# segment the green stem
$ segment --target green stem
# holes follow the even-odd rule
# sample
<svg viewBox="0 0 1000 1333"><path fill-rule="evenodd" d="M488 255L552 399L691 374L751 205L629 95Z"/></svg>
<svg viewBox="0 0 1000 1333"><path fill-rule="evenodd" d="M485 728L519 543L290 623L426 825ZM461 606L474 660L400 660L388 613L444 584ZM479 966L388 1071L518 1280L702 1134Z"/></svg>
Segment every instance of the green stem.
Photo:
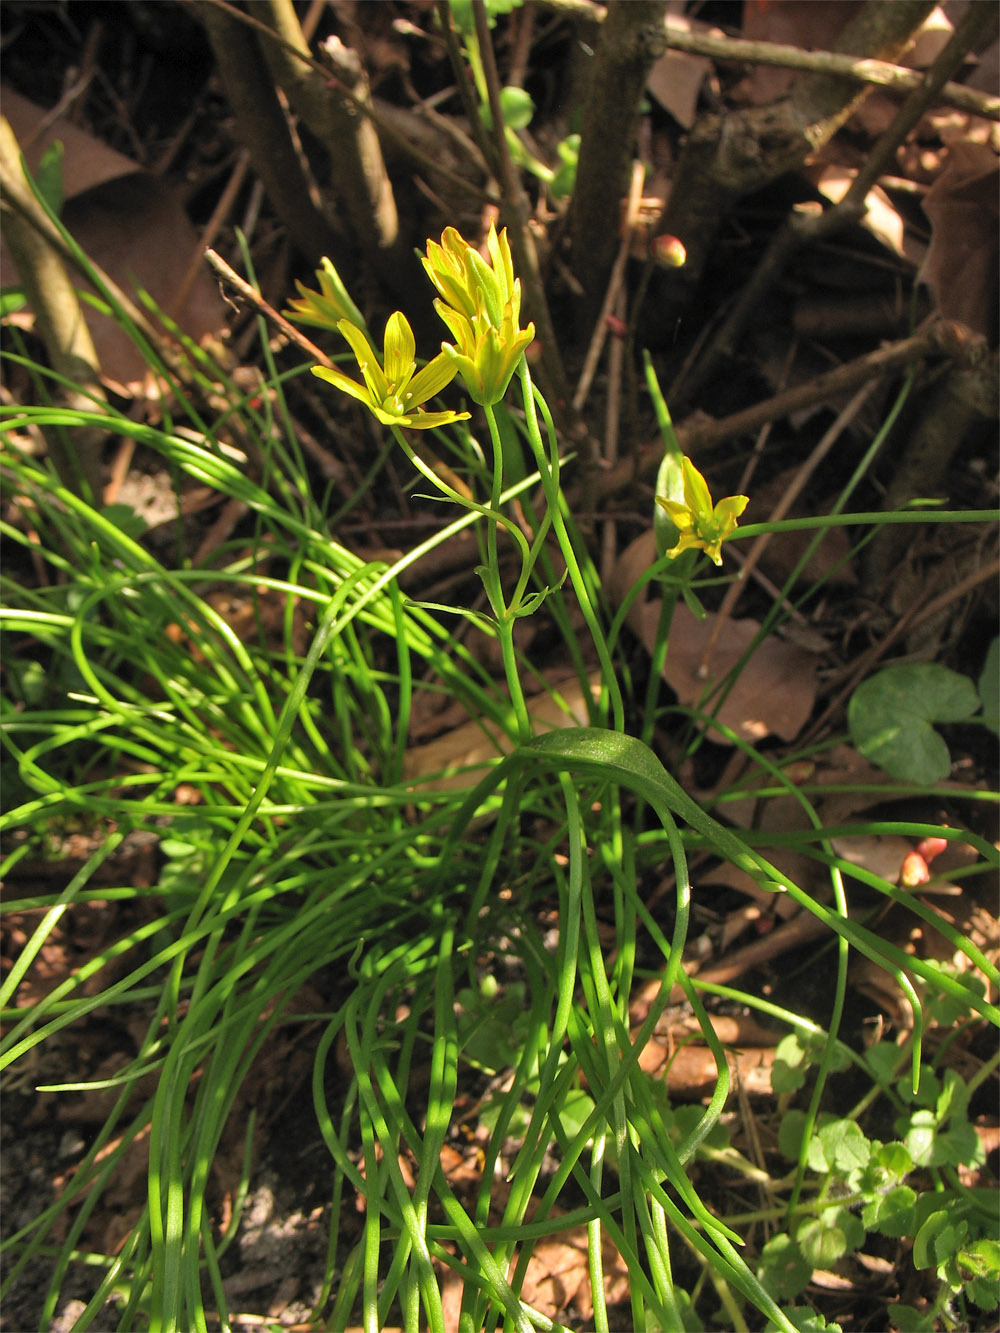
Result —
<svg viewBox="0 0 1000 1333"><path fill-rule="evenodd" d="M554 429L544 398L534 388L526 361L522 355L518 370L521 384L528 436L534 453L552 523L571 581L600 660L604 684L610 698L615 730L621 734L625 732L623 700L605 637L597 618L565 521L559 484L559 461ZM545 420L550 443L550 454L546 454L535 408L536 397Z"/></svg>

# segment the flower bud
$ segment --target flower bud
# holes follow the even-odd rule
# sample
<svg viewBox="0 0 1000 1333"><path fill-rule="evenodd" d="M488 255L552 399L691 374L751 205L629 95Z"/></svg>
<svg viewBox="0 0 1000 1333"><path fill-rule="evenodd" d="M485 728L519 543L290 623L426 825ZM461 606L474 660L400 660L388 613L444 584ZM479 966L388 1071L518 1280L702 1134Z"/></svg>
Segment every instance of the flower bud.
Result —
<svg viewBox="0 0 1000 1333"><path fill-rule="evenodd" d="M924 857L918 852L910 852L903 859L898 882L903 887L912 889L928 882L930 878L930 873Z"/></svg>
<svg viewBox="0 0 1000 1333"><path fill-rule="evenodd" d="M650 257L658 264L663 267L678 268L684 265L686 261L686 249L682 242L675 236L665 233L653 238L650 244Z"/></svg>
<svg viewBox="0 0 1000 1333"><path fill-rule="evenodd" d="M928 864L948 847L948 840L942 837L931 836L924 839L918 844L917 851Z"/></svg>

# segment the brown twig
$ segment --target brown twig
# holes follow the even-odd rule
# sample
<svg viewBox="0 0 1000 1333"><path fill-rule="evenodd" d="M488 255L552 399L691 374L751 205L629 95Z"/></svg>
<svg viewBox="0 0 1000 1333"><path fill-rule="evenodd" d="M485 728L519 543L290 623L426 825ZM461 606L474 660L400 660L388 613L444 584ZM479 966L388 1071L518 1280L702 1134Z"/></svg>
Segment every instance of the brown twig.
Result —
<svg viewBox="0 0 1000 1333"><path fill-rule="evenodd" d="M668 47L675 50L707 56L716 60L830 74L904 94L912 93L924 84L925 72L902 67L882 60L859 58L846 54L822 51L807 51L793 46L741 39L679 29L668 23L665 30ZM934 101L992 120L1000 120L1000 98L945 80L935 92Z"/></svg>
<svg viewBox="0 0 1000 1333"><path fill-rule="evenodd" d="M221 278L296 345L311 359L324 366L331 367L333 363L329 356L315 345L277 311L213 249L207 248L204 253L205 259L217 274Z"/></svg>
<svg viewBox="0 0 1000 1333"><path fill-rule="evenodd" d="M722 359L733 355L760 306L797 251L846 229L864 216L866 196L895 156L895 152L936 99L938 92L966 55L996 21L996 12L992 5L973 5L928 71L913 90L856 175L847 193L837 204L823 212L793 212L772 239L748 283L709 346L683 384L683 395L688 402L711 379Z"/></svg>
<svg viewBox="0 0 1000 1333"><path fill-rule="evenodd" d="M825 402L882 374L930 356L955 356L960 349L949 344L948 327L934 324L922 333L887 345L825 373L812 380L724 418L706 421L697 418L679 423L677 433L683 451L697 457L731 439L757 430L763 425ZM662 445L658 437L639 454L638 463L626 459L600 476L601 494L610 495L635 483L637 468L640 475L652 475L662 459Z"/></svg>
<svg viewBox="0 0 1000 1333"><path fill-rule="evenodd" d="M924 76L922 72L881 60L862 58L831 51L807 51L795 46L692 31L675 26L668 20L665 25L667 47L679 51L706 56L721 62L761 65L809 72L830 74L902 94L909 93L919 86ZM937 94L936 101L990 120L1000 120L1000 97L947 81ZM601 23L607 15L607 7L588 0L543 0L547 6L589 22Z"/></svg>

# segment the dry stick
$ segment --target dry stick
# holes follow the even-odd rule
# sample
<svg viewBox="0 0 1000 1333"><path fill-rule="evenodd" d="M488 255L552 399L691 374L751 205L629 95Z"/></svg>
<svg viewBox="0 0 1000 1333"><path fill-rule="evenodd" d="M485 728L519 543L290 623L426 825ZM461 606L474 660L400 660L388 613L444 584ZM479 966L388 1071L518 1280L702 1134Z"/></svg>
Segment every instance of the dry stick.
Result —
<svg viewBox="0 0 1000 1333"><path fill-rule="evenodd" d="M536 324L541 350L541 366L557 421L565 415L569 400L568 384L557 342L540 271L537 252L528 224L532 210L518 173L514 167L503 130L504 124L500 99L500 83L483 0L472 0L476 34L494 129L494 139L501 187L504 198L502 207L508 210L514 224L510 238L516 266L524 286L530 313Z"/></svg>
<svg viewBox="0 0 1000 1333"><path fill-rule="evenodd" d="M387 172L378 135L371 120L357 115L355 107L370 100L369 80L356 51L339 43L326 46L331 69L319 74L315 68L292 0L249 0L249 11L263 15L271 32L259 40L267 65L300 120L323 146L328 155L339 208L350 223L353 235L367 259L385 283L408 298L414 295L423 276L402 226L391 181ZM349 87L354 95L349 101L342 94ZM284 38L280 44L274 41L275 34Z"/></svg>
<svg viewBox="0 0 1000 1333"><path fill-rule="evenodd" d="M609 466L617 462L620 416L622 376L624 357L624 339L615 336L610 345L608 363L608 384L604 446L604 462ZM601 538L601 577L606 587L612 575L616 557L616 540L617 524L612 517L604 522ZM618 290L616 314L623 320L627 310L625 292Z"/></svg>
<svg viewBox="0 0 1000 1333"><path fill-rule="evenodd" d="M205 259L218 275L300 348L311 359L328 368L334 366L332 360L279 313L214 250L208 247L204 253Z"/></svg>
<svg viewBox="0 0 1000 1333"><path fill-rule="evenodd" d="M31 194L17 140L7 120L0 117L0 199L10 207L3 231L53 370L73 387L54 386L54 393L70 408L86 412L98 410L105 396L100 382L100 366L90 330L83 317L77 292L63 264L61 252L52 245L46 233L48 219L39 201ZM101 497L101 449L103 433L91 427L80 426L62 433L54 429L44 430L49 459L64 486L97 504Z"/></svg>
<svg viewBox="0 0 1000 1333"><path fill-rule="evenodd" d="M826 51L806 51L794 46L691 31L677 27L667 21L664 26L668 47L682 52L704 55L720 61L760 65L829 74L907 94L920 85L923 76L921 72L885 61ZM938 93L937 102L992 120L1000 120L1000 98L956 83L946 82ZM587 0L544 0L549 8L560 10L590 22L602 22L608 13L606 7Z"/></svg>
<svg viewBox="0 0 1000 1333"><path fill-rule="evenodd" d="M887 345L823 374L815 379L719 420L682 422L676 429L683 452L696 456L738 436L755 431L767 423L815 406L858 386L890 369L907 365L930 355L959 356L960 346L954 339L952 326L934 323L926 332ZM608 496L635 483L638 475L655 474L662 457L662 447L658 438L642 451L639 461L626 460L600 476L601 494Z"/></svg>
<svg viewBox="0 0 1000 1333"><path fill-rule="evenodd" d="M784 518L811 477L875 388L875 381L870 381L859 389L815 447L809 457L798 470L794 479L769 517L768 522L777 522ZM753 542L738 577L728 588L704 651L697 672L700 679L707 679L708 666L720 635L728 620L741 593L746 578L758 564L773 534L764 532Z"/></svg>
<svg viewBox="0 0 1000 1333"><path fill-rule="evenodd" d="M273 206L298 249L310 259L336 252L337 239L326 219L312 201L309 182L296 155L287 120L276 91L275 85L257 40L242 22L244 16L218 0L198 0L196 11L208 34L225 94L250 154L253 165Z"/></svg>
<svg viewBox="0 0 1000 1333"><path fill-rule="evenodd" d="M479 196L483 194L482 188L474 185L416 147L407 135L379 113L369 101L359 98L346 86L340 89L342 95L352 106L355 111L371 120L377 130L393 140L397 147L417 165L440 178L457 189ZM307 52L300 52L262 21L222 0L199 0L199 2L225 12L233 20L264 35L272 42L286 49L326 78L331 76L330 68ZM488 198L486 202L499 203L496 199ZM390 113L396 109L389 107Z"/></svg>
<svg viewBox="0 0 1000 1333"><path fill-rule="evenodd" d="M842 201L820 214L793 212L773 238L743 292L694 371L687 377L682 390L689 401L710 378L722 358L732 356L766 295L784 271L796 250L827 238L864 217L865 199L900 145L936 99L938 92L969 50L997 19L992 5L973 5L915 91L911 94L871 153Z"/></svg>
<svg viewBox="0 0 1000 1333"><path fill-rule="evenodd" d="M900 618L884 639L863 655L855 665L849 679L804 736L798 742L800 748L808 745L820 733L831 717L853 692L862 679L868 676L875 665L902 635L935 616L952 602L957 600L983 582L995 582L1000 574L1000 560L994 560L991 564L968 575L929 603L921 607L915 602Z"/></svg>
<svg viewBox="0 0 1000 1333"><path fill-rule="evenodd" d="M684 31L667 23L666 28L667 45L672 49L706 56L720 60L832 74L907 95L920 88L925 80L922 72L875 59L858 58L840 53L805 51L793 46ZM946 80L936 92L936 101L991 120L1000 120L1000 98Z"/></svg>
<svg viewBox="0 0 1000 1333"><path fill-rule="evenodd" d="M631 0L613 7L601 29L588 70L582 113L580 151L567 225L570 236L570 269L585 293L578 307L586 328L595 320L614 264L620 230L621 204L628 187L630 162L633 156L640 120L640 105L650 69L665 48L660 25L667 9L664 0Z"/></svg>

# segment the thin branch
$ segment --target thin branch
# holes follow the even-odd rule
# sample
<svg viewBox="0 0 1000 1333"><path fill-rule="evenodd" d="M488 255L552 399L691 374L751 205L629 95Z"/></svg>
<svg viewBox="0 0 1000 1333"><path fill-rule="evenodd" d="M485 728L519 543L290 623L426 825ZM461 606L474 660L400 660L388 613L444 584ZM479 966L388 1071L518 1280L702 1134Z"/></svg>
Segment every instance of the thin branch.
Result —
<svg viewBox="0 0 1000 1333"><path fill-rule="evenodd" d="M332 360L277 311L212 248L206 248L204 258L217 275L303 351L311 359L328 368L333 365Z"/></svg>
<svg viewBox="0 0 1000 1333"><path fill-rule="evenodd" d="M922 86L926 73L875 59L858 58L842 53L807 51L791 46L691 32L674 27L668 23L666 27L667 43L670 48L720 60L843 76L859 83L870 84L901 94L909 94ZM978 91L953 82L945 82L935 93L934 101L995 121L1000 120L1000 97Z"/></svg>
<svg viewBox="0 0 1000 1333"><path fill-rule="evenodd" d="M683 421L676 427L679 441L684 452L698 457L727 441L757 430L763 425L825 402L859 386L877 376L927 357L962 357L961 343L954 340L954 328L944 323L934 323L924 332L884 346L821 375L805 384L799 385L724 418L707 421L699 414L690 423ZM637 476L653 476L662 460L662 444L658 438L639 453L638 460L627 459L600 475L600 490L604 497L636 484Z"/></svg>
<svg viewBox="0 0 1000 1333"><path fill-rule="evenodd" d="M920 85L924 73L881 60L857 58L847 54L823 51L806 51L794 46L691 31L674 26L669 21L664 24L668 48L679 51L706 56L719 61L760 65L836 75L904 94L911 92ZM1000 120L1000 97L948 81L938 92L936 101L990 120ZM601 23L607 15L607 8L588 0L543 0L547 7L590 22Z"/></svg>
<svg viewBox="0 0 1000 1333"><path fill-rule="evenodd" d="M696 366L683 382L683 395L688 402L716 372L720 358L733 355L768 292L786 268L793 255L804 246L826 239L864 217L866 196L895 155L897 149L936 98L937 91L960 64L968 50L996 24L996 12L992 5L972 6L926 74L898 112L889 128L880 138L841 201L820 214L793 212L774 236L738 300Z"/></svg>

